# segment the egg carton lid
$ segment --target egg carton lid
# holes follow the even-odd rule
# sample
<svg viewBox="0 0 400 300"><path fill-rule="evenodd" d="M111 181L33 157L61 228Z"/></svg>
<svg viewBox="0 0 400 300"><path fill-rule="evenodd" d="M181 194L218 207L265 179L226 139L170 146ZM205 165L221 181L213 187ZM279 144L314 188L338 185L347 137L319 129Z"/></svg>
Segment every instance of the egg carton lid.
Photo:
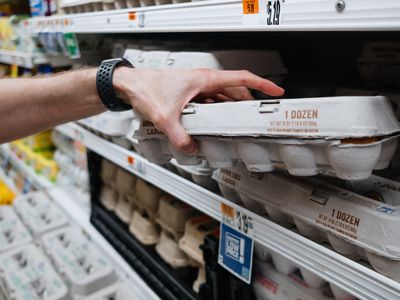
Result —
<svg viewBox="0 0 400 300"><path fill-rule="evenodd" d="M1 205L0 206L0 252L6 251L24 244L30 243L32 241L32 237L30 233L11 206ZM6 240L6 235L5 231L10 231L10 234L12 234L11 231L15 233L16 231L17 236L13 235L13 240L10 242Z"/></svg>
<svg viewBox="0 0 400 300"><path fill-rule="evenodd" d="M28 244L23 246L16 248L2 254L0 258L0 268L4 275L4 279L9 290L13 290L13 299L36 299L37 293L33 291L35 283L40 285L44 282L52 286L47 286L46 291L51 291L53 294L40 298L44 300L66 300L70 299L68 293L68 288L54 269L48 258L38 246L33 244ZM28 265L28 269L25 273L18 265L16 270L14 267L16 257L23 253L29 256L28 262L34 261L35 263ZM48 279L43 281L43 277ZM13 278L17 280L10 280Z"/></svg>
<svg viewBox="0 0 400 300"><path fill-rule="evenodd" d="M400 211L395 207L363 196L327 183L319 179L309 178L301 180L297 178L280 174L266 173L255 178L241 164L229 170L217 170L213 176L214 180L265 205L272 207L285 214L337 237L378 255L394 260L400 260L400 246L397 242L398 238L398 225L400 221ZM227 175L229 180L224 179ZM323 225L328 223L332 225ZM347 228L344 232L343 228Z"/></svg>
<svg viewBox="0 0 400 300"><path fill-rule="evenodd" d="M381 96L366 96L362 97L335 97L248 101L231 102L208 104L191 103L183 111L181 118L182 123L188 134L193 136L252 137L292 138L311 139L329 139L378 137L399 134L400 130L400 125L395 116L389 100ZM142 121L141 128L135 132L135 136L140 140L166 137L156 130L147 130L154 125L147 121Z"/></svg>

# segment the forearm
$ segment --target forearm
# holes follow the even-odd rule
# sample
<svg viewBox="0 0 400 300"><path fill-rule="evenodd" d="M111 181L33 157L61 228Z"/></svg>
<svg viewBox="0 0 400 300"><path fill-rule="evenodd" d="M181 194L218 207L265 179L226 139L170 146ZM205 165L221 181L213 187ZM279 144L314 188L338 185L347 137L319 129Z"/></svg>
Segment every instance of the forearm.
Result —
<svg viewBox="0 0 400 300"><path fill-rule="evenodd" d="M69 72L51 77L30 79L8 79L0 80L0 143L6 142L44 130L60 124L90 116L105 111L105 107L101 102L98 96L96 88L96 69L88 69L84 70Z"/></svg>

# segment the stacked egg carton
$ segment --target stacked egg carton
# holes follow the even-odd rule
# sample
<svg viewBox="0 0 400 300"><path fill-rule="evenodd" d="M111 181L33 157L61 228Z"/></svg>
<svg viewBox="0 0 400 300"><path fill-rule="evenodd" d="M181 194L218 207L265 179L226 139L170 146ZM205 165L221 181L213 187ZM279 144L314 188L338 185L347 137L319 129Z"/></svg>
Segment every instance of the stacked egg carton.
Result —
<svg viewBox="0 0 400 300"><path fill-rule="evenodd" d="M157 244L155 249L162 259L174 269L182 268L190 266L190 262L189 258L179 247L178 243L184 232L186 220L199 213L195 209L170 195L163 195L160 200L156 222L160 225L162 230L159 242Z"/></svg>
<svg viewBox="0 0 400 300"><path fill-rule="evenodd" d="M232 168L238 160L244 162L250 172L268 172L278 169L283 169L296 176L310 176L320 174L335 175L341 179L358 180L368 178L373 170L387 168L396 149L400 132L400 126L392 110L391 104L385 97L341 97L290 99L203 104L189 104L182 113L181 120L187 132L198 140L200 147L198 156L188 156L174 149L163 134L156 130L153 124L143 120L139 129L135 132L141 151L150 161L161 164L169 161L173 156L181 165L197 165L205 158L212 168Z"/></svg>
<svg viewBox="0 0 400 300"><path fill-rule="evenodd" d="M238 166L230 170L218 170L213 177L219 182L222 191L227 199L233 195L245 203L256 202L263 205L270 219L287 227L295 225L301 234L317 242L329 242L337 252L354 259L366 259L375 270L395 280L400 280L399 273L400 249L398 243L398 223L400 219L398 212L400 184L383 178L372 177L365 182L358 181L349 183L354 191L363 192L368 191L367 195L372 195L383 203L317 179L298 179L289 176L267 173L257 177L251 176L243 166ZM225 193L228 189L229 193Z"/></svg>
<svg viewBox="0 0 400 300"><path fill-rule="evenodd" d="M75 144L73 140L63 135L55 130L52 131L52 139L57 148L54 154L54 159L57 163L59 170L57 177L57 185L61 187L70 193L74 194L75 198L80 202L77 203L89 213L90 211L90 201L89 180L89 176L87 166L86 151L82 145Z"/></svg>
<svg viewBox="0 0 400 300"><path fill-rule="evenodd" d="M87 237L80 228L70 226L45 234L42 238L42 243L43 247L68 283L70 288L70 294L73 299L78 299L91 294L100 290L104 287L112 284L117 281L117 277L109 260L104 255Z"/></svg>
<svg viewBox="0 0 400 300"><path fill-rule="evenodd" d="M68 288L60 277L56 272L47 257L39 247L33 244L27 244L2 253L0 257L0 285L5 293L7 298L11 300L33 299L48 300L65 300L70 299L68 292Z"/></svg>
<svg viewBox="0 0 400 300"><path fill-rule="evenodd" d="M184 235L182 237L179 241L179 248L186 253L190 260L191 265L199 268L198 272L198 276L193 285L193 290L198 293L200 285L206 281L205 274L205 263L203 258L203 254L200 246L204 244L204 240L205 236L209 234L213 234L219 236L219 222L206 215L199 215L191 218L186 222Z"/></svg>
<svg viewBox="0 0 400 300"><path fill-rule="evenodd" d="M133 212L129 227L129 231L144 245L156 245L160 240L160 227L156 221L161 196L164 194L161 190L154 186L137 177L135 190L136 192L136 208Z"/></svg>
<svg viewBox="0 0 400 300"><path fill-rule="evenodd" d="M252 285L256 299L283 300L297 299L312 300L354 300L357 299L337 286L327 282L306 270L302 269L298 269L290 262L283 257L275 253L271 253L267 260L259 260L256 250L256 259L253 266L254 270Z"/></svg>
<svg viewBox="0 0 400 300"><path fill-rule="evenodd" d="M30 230L34 237L39 237L48 232L57 228L67 225L69 221L67 216L59 207L54 204L45 192L39 191L41 192L34 192L16 197L13 204L15 210L27 227Z"/></svg>
<svg viewBox="0 0 400 300"><path fill-rule="evenodd" d="M116 188L116 175L119 167L104 158L101 163L101 172L100 176L102 181L102 185L100 195L100 201L103 205L103 206L109 210L114 211L117 205L118 201L118 194Z"/></svg>

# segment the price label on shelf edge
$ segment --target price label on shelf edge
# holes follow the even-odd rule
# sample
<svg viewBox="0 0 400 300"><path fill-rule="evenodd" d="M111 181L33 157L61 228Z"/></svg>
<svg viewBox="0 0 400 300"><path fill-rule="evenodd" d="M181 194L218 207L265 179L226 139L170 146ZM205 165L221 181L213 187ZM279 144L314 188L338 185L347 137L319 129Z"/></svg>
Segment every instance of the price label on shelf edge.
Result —
<svg viewBox="0 0 400 300"><path fill-rule="evenodd" d="M244 210L236 209L228 205L221 203L221 216L220 239L218 261L219 264L246 283L250 283L251 277L253 255L254 239L254 229L252 217L248 216Z"/></svg>
<svg viewBox="0 0 400 300"><path fill-rule="evenodd" d="M268 27L281 25L282 19L282 13L284 4L286 0L242 0L243 11L242 18L242 24L245 26L257 26L259 25Z"/></svg>
<svg viewBox="0 0 400 300"><path fill-rule="evenodd" d="M132 156L128 155L127 158L128 166L132 169L133 169L137 171L141 174L145 174L145 169L146 171L145 165L144 163L138 160L137 160Z"/></svg>

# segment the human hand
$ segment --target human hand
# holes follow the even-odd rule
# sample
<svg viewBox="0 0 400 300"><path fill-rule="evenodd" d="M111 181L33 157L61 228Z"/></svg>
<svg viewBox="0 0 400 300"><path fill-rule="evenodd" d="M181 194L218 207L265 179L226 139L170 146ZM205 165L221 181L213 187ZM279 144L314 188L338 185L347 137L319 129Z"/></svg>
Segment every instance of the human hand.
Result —
<svg viewBox="0 0 400 300"><path fill-rule="evenodd" d="M198 146L195 140L187 134L180 121L180 115L185 106L193 99L207 102L222 101L249 100L254 99L247 88L255 89L272 96L280 96L284 95L284 90L270 81L257 76L247 71L223 71L207 69L179 70L157 70L135 69L123 67L115 69L113 83L119 97L131 104L135 111L139 113L143 118L151 122L168 137L173 147L189 155L197 154Z"/></svg>

